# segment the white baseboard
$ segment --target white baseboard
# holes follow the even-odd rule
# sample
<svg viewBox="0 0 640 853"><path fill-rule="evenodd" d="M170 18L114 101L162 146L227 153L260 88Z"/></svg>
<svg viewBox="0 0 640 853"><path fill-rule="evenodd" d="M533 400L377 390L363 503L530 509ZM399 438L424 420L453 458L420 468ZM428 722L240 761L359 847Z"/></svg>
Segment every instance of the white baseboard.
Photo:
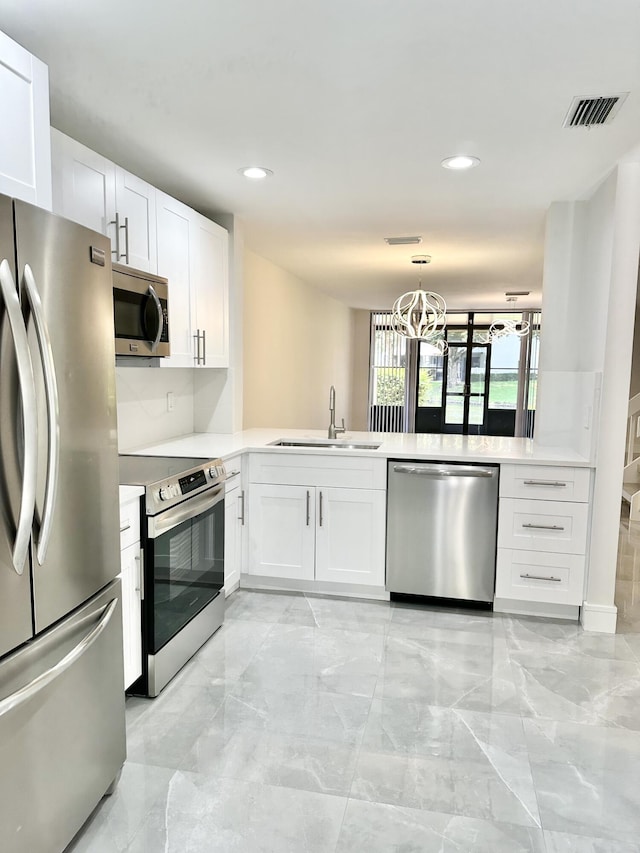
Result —
<svg viewBox="0 0 640 853"><path fill-rule="evenodd" d="M362 585L336 583L320 581L274 578L242 573L241 578L241 588L246 589L284 591L293 591L337 596L351 598L357 598L389 601L390 595L384 588Z"/></svg>
<svg viewBox="0 0 640 853"><path fill-rule="evenodd" d="M617 608L613 605L604 605L590 604L586 602L582 605L581 618L581 622L585 631L599 632L613 634L616 632L617 615Z"/></svg>
<svg viewBox="0 0 640 853"><path fill-rule="evenodd" d="M495 598L494 603L494 612L498 613L520 615L543 617L578 621L580 614L580 610L579 606L549 603L531 602L502 598Z"/></svg>

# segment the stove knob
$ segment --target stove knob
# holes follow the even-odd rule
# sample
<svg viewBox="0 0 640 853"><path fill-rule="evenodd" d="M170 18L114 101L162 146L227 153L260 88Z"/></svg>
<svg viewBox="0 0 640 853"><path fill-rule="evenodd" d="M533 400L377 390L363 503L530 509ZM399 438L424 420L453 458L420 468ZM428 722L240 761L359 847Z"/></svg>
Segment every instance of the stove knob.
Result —
<svg viewBox="0 0 640 853"><path fill-rule="evenodd" d="M219 473L218 468L216 467L210 467L209 470L209 475L212 479L216 479L218 477Z"/></svg>
<svg viewBox="0 0 640 853"><path fill-rule="evenodd" d="M171 495L170 489L164 487L160 489L159 493L159 497L161 501L165 501L169 499L170 499Z"/></svg>

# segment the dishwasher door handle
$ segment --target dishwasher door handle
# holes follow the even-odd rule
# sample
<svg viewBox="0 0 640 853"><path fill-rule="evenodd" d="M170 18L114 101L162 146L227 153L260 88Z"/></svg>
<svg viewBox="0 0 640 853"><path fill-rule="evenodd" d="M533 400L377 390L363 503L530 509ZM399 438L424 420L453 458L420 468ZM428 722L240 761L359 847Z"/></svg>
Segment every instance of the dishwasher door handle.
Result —
<svg viewBox="0 0 640 853"><path fill-rule="evenodd" d="M497 470L485 468L473 468L462 466L459 468L446 468L424 467L405 465L397 465L392 469L397 473L423 476L434 478L461 477L466 477L489 478L495 476Z"/></svg>

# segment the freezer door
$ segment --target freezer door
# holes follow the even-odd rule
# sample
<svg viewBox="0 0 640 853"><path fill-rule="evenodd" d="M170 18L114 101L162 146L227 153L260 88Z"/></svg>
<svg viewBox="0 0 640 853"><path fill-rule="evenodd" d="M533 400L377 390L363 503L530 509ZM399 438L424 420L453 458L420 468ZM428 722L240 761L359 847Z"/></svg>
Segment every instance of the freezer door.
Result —
<svg viewBox="0 0 640 853"><path fill-rule="evenodd" d="M0 657L31 638L33 631L31 601L31 579L28 544L33 514L34 459L25 470L25 427L33 431L30 443L35 435L35 423L23 413L24 397L21 386L28 399L34 400L33 374L28 356L24 358L26 346L26 332L22 318L15 281L15 252L12 201L4 196L0 196L0 273L2 284L0 291ZM22 337L22 360L20 373L18 357ZM25 480L25 475L32 480L31 487Z"/></svg>
<svg viewBox="0 0 640 853"><path fill-rule="evenodd" d="M61 853L86 820L118 773L125 759L125 739L120 582L116 580L78 612L0 663L0 822L3 853Z"/></svg>
<svg viewBox="0 0 640 853"><path fill-rule="evenodd" d="M24 311L28 319L29 342L36 386L38 435L38 467L32 555L35 627L37 634L88 599L119 573L119 511L113 308L109 240L103 236L33 206L15 200L17 267ZM94 261L103 252L104 267Z"/></svg>

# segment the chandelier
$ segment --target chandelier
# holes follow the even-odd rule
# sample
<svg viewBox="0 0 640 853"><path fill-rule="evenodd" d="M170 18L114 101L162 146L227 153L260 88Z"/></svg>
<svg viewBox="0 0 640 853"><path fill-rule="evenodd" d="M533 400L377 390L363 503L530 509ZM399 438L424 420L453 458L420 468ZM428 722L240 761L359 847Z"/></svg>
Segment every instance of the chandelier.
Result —
<svg viewBox="0 0 640 853"><path fill-rule="evenodd" d="M498 339L510 336L524 337L530 332L530 324L526 319L518 323L514 320L508 318L492 323L489 329L488 336L488 342L492 343Z"/></svg>
<svg viewBox="0 0 640 853"><path fill-rule="evenodd" d="M448 347L445 337L446 317L446 304L444 298L435 292L418 289L402 294L394 303L391 316L391 324L394 331L405 338L423 341L435 348L438 354L442 355L446 354Z"/></svg>

